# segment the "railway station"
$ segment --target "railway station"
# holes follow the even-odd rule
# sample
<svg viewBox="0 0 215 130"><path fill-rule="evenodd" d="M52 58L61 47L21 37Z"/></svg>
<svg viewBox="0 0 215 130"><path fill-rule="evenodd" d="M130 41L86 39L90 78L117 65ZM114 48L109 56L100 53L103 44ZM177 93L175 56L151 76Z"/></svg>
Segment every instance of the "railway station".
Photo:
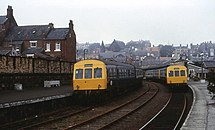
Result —
<svg viewBox="0 0 215 130"><path fill-rule="evenodd" d="M186 130L192 130L196 129L199 130L206 129L210 130L214 129L214 114L215 116L214 109L214 105L215 101L212 98L213 95L208 93L210 92L207 89L208 82L202 83L199 81L188 81L188 86L192 89L193 93L193 101L191 109L186 119L181 128L181 129ZM48 100L52 100L60 98L64 98L68 96L71 96L72 91L73 91L71 86L62 86L58 87L44 88L29 90L21 90L17 91L17 90L6 91L0 92L1 94L0 99L1 109L24 105L29 104L41 102L44 102ZM10 95L9 97L7 96Z"/></svg>
<svg viewBox="0 0 215 130"><path fill-rule="evenodd" d="M73 90L71 86L63 86L59 87L54 87L50 88L44 87L44 88L42 87L37 89L19 90L13 90L1 91L0 94L0 108L4 108L16 106L28 104L40 102L51 100L52 100L69 96L73 93ZM8 96L9 95L11 96Z"/></svg>
<svg viewBox="0 0 215 130"><path fill-rule="evenodd" d="M187 84L192 88L194 94L194 98L193 105L189 114L181 129L184 130L203 130L203 129L207 130L211 130L215 129L214 123L215 123L214 119L215 117L214 106L215 108L215 102L212 97L213 97L213 94L210 94L208 90L207 89L208 82L203 83L199 82L194 82L192 81Z"/></svg>
<svg viewBox="0 0 215 130"><path fill-rule="evenodd" d="M42 25L19 25L14 16L14 12L12 6L8 5L5 15L0 15L0 129L62 129L66 130L75 129L86 130L117 129L152 130L162 129L167 130L171 129L178 130L215 130L215 116L215 43L208 41L195 45L192 43L188 44L164 43L157 45L149 40L130 41L126 43L122 41L114 39L111 43L107 43L102 40L101 43L80 43L76 39L76 35L73 20L69 20L68 27L55 27L53 22ZM85 23L88 27L84 29L86 32L89 26L91 21L84 19ZM98 31L93 26L89 36ZM129 23L125 28L131 27L137 25ZM75 25L79 25L78 20L74 18ZM100 38L110 34L105 32ZM60 20L65 18L58 16L56 19ZM64 11L62 14L71 14ZM74 8L68 7L68 11ZM91 12L88 9L85 13ZM66 9L62 8L58 12ZM81 26L76 26L79 30ZM73 12L80 11L78 9ZM111 18L112 22L116 22ZM166 30L161 33L168 32ZM143 12L137 14L143 14Z"/></svg>

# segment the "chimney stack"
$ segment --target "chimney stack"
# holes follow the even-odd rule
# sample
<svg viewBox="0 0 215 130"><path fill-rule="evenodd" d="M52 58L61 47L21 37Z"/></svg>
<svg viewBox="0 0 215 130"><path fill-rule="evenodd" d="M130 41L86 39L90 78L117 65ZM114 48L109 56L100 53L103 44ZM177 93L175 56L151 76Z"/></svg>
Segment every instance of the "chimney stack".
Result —
<svg viewBox="0 0 215 130"><path fill-rule="evenodd" d="M72 30L73 30L73 25L74 27L73 23L72 19L71 21L70 19L69 25L69 29Z"/></svg>
<svg viewBox="0 0 215 130"><path fill-rule="evenodd" d="M13 17L13 11L12 6L9 6L8 4L7 13L7 18L9 18Z"/></svg>
<svg viewBox="0 0 215 130"><path fill-rule="evenodd" d="M48 24L49 28L53 29L54 28L54 24L52 23L50 23Z"/></svg>

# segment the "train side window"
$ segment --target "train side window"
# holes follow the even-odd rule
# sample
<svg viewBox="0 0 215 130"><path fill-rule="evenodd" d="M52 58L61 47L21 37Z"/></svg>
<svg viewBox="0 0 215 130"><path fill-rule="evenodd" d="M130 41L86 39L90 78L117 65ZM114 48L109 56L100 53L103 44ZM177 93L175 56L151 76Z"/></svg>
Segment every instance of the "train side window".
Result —
<svg viewBox="0 0 215 130"><path fill-rule="evenodd" d="M92 78L92 69L85 69L85 79L89 79Z"/></svg>
<svg viewBox="0 0 215 130"><path fill-rule="evenodd" d="M83 69L76 69L75 74L76 72L75 77L77 79L82 79L83 77Z"/></svg>
<svg viewBox="0 0 215 130"><path fill-rule="evenodd" d="M108 68L107 71L108 76L112 76L112 72L111 68Z"/></svg>
<svg viewBox="0 0 215 130"><path fill-rule="evenodd" d="M179 71L175 71L175 76L178 77L179 75Z"/></svg>
<svg viewBox="0 0 215 130"><path fill-rule="evenodd" d="M173 71L169 71L169 77L173 77Z"/></svg>
<svg viewBox="0 0 215 130"><path fill-rule="evenodd" d="M102 68L95 68L94 71L94 78L102 78Z"/></svg>
<svg viewBox="0 0 215 130"><path fill-rule="evenodd" d="M181 70L180 72L181 76L185 76L185 70Z"/></svg>
<svg viewBox="0 0 215 130"><path fill-rule="evenodd" d="M129 69L128 72L128 77L130 77L131 73Z"/></svg>

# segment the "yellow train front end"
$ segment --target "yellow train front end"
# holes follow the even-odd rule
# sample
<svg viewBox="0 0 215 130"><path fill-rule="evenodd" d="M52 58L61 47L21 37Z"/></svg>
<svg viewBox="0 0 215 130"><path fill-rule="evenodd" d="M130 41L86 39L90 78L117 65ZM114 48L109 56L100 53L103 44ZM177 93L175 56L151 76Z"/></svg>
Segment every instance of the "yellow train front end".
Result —
<svg viewBox="0 0 215 130"><path fill-rule="evenodd" d="M96 60L83 60L74 64L73 82L73 90L76 91L83 91L100 90L106 90L107 88L107 77L106 66L102 61Z"/></svg>
<svg viewBox="0 0 215 130"><path fill-rule="evenodd" d="M183 84L187 84L187 68L184 66L171 66L167 67L167 71L166 69L167 73L166 78L167 84L171 85L172 84L179 84L177 85Z"/></svg>

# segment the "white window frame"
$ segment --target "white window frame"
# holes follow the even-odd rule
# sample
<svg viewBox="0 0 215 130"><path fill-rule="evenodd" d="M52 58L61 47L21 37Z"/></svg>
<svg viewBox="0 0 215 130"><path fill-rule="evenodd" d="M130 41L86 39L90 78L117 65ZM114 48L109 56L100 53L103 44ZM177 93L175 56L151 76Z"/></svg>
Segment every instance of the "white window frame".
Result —
<svg viewBox="0 0 215 130"><path fill-rule="evenodd" d="M20 51L19 47L15 47L15 51L18 52Z"/></svg>
<svg viewBox="0 0 215 130"><path fill-rule="evenodd" d="M53 51L61 51L61 44L62 43L58 42L55 44L55 50Z"/></svg>
<svg viewBox="0 0 215 130"><path fill-rule="evenodd" d="M27 57L34 57L34 54L26 54Z"/></svg>
<svg viewBox="0 0 215 130"><path fill-rule="evenodd" d="M30 47L32 48L36 48L37 46L37 41L30 41Z"/></svg>
<svg viewBox="0 0 215 130"><path fill-rule="evenodd" d="M44 51L49 52L50 52L50 50L51 46L49 42L47 42L46 45L46 50Z"/></svg>

